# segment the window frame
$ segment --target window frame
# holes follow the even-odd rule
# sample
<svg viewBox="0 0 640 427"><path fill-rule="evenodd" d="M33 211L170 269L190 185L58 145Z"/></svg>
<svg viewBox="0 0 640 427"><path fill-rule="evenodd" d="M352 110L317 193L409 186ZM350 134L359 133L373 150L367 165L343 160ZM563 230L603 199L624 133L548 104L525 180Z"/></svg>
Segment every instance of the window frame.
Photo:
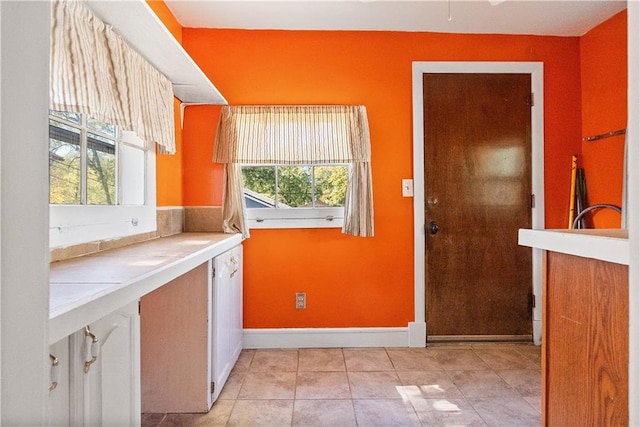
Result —
<svg viewBox="0 0 640 427"><path fill-rule="evenodd" d="M148 144L132 132L118 130L116 139L116 172L115 205L86 205L86 191L82 190L81 202L85 204L49 204L49 214L50 218L49 237L51 249L97 241L114 239L156 231L156 189L155 172L156 156L153 144ZM143 153L144 165L143 179L144 193L142 204L121 204L127 189L121 178L123 175L122 146L134 148ZM83 114L81 120L81 161L86 162L87 132L103 136L101 132L87 128L87 116ZM77 123L69 122L57 116L49 115L49 120L55 120L66 125L80 127ZM81 180L86 182L86 167L82 165ZM80 184L85 187L86 183Z"/></svg>
<svg viewBox="0 0 640 427"><path fill-rule="evenodd" d="M306 228L342 228L344 221L344 206L336 207L276 207L272 208L246 208L246 218L249 229L283 229ZM248 167L276 167L275 184L277 189L277 167L284 167L297 166L300 167L309 166L313 168L324 166L342 166L346 167L349 174L350 164L346 163L322 163L320 164L241 164L241 168ZM312 193L315 194L315 173L312 173ZM243 195L245 188L243 183Z"/></svg>

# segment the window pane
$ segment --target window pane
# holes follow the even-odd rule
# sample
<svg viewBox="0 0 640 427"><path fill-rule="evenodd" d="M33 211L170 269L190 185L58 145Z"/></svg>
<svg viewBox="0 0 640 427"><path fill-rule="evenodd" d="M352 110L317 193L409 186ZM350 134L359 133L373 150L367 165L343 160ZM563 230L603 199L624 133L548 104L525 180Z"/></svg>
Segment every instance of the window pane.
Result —
<svg viewBox="0 0 640 427"><path fill-rule="evenodd" d="M49 122L49 203L60 204L80 204L80 130L51 120Z"/></svg>
<svg viewBox="0 0 640 427"><path fill-rule="evenodd" d="M81 123L81 115L77 113L60 111L48 110L50 111L50 115L61 118L74 123L79 124Z"/></svg>
<svg viewBox="0 0 640 427"><path fill-rule="evenodd" d="M278 193L277 195L278 207L312 207L312 166L280 166L277 168L278 176Z"/></svg>
<svg viewBox="0 0 640 427"><path fill-rule="evenodd" d="M275 208L275 166L243 166L242 171L244 186L246 208Z"/></svg>
<svg viewBox="0 0 640 427"><path fill-rule="evenodd" d="M87 141L87 204L102 205L112 205L116 203L115 196L116 162L115 147L115 141L104 138L94 134L88 134Z"/></svg>
<svg viewBox="0 0 640 427"><path fill-rule="evenodd" d="M347 185L348 173L347 166L314 166L315 192L315 207L335 207L344 206Z"/></svg>
<svg viewBox="0 0 640 427"><path fill-rule="evenodd" d="M111 124L106 123L92 118L87 116L87 128L94 131L99 132L106 134L115 138L116 136L116 126Z"/></svg>

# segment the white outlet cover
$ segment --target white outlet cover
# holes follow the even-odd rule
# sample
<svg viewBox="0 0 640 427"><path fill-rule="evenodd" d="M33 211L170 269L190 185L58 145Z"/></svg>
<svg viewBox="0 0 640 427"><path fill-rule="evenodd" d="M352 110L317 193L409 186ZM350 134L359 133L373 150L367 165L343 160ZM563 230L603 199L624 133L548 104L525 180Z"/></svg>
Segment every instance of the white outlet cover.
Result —
<svg viewBox="0 0 640 427"><path fill-rule="evenodd" d="M405 197L413 197L414 193L413 179L402 179L402 196Z"/></svg>

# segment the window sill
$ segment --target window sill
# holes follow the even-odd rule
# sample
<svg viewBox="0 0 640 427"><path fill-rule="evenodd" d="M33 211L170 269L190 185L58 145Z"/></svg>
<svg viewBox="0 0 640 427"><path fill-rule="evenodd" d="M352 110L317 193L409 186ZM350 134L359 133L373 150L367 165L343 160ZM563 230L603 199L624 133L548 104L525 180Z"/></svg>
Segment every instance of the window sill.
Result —
<svg viewBox="0 0 640 427"><path fill-rule="evenodd" d="M248 223L249 229L291 229L314 228L342 228L343 224L343 218L341 217L330 220L323 218L291 219L284 219L272 218L259 220L255 219L248 219Z"/></svg>

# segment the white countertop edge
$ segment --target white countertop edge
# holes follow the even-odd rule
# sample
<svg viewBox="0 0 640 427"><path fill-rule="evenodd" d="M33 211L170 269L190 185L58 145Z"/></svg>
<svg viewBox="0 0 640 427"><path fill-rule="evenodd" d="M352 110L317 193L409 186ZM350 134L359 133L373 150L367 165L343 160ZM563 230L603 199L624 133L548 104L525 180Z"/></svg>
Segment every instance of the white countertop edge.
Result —
<svg viewBox="0 0 640 427"><path fill-rule="evenodd" d="M127 304L138 299L214 257L223 253L236 246L242 242L242 234L231 234L227 238L181 258L169 264L164 265L127 283L114 284L113 290L99 292L94 299L66 311L59 310L50 314L49 327L49 343L52 344L93 322L113 312Z"/></svg>
<svg viewBox="0 0 640 427"><path fill-rule="evenodd" d="M582 257L595 259L625 265L629 265L629 244L628 239L624 238L602 236L590 234L583 234L572 232L563 232L559 230L541 230L519 229L518 240L519 245Z"/></svg>

